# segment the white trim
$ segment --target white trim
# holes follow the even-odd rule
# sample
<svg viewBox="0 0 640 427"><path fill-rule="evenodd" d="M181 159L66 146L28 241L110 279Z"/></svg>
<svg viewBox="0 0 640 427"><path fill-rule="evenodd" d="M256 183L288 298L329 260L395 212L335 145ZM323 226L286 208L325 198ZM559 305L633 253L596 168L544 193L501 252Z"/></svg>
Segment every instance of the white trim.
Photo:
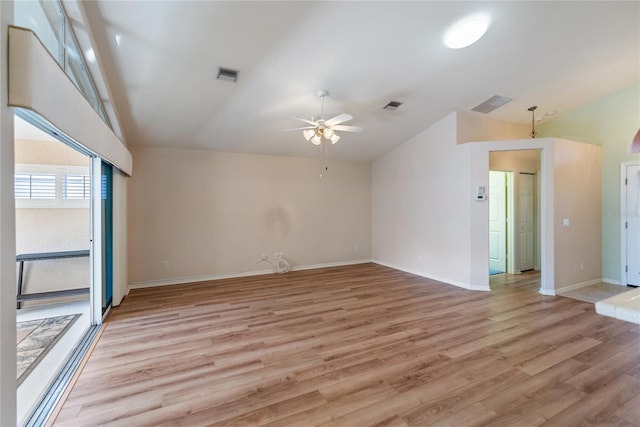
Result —
<svg viewBox="0 0 640 427"><path fill-rule="evenodd" d="M480 291L491 291L490 286L469 284L447 278L442 277L429 274L417 270L411 269L404 267L391 263L386 262L379 260L373 259L372 262L381 265L398 270L433 280L440 282L444 284L452 285L469 290Z"/></svg>
<svg viewBox="0 0 640 427"><path fill-rule="evenodd" d="M550 289L540 288L538 292L542 295L549 296L556 296L556 292L552 289Z"/></svg>
<svg viewBox="0 0 640 427"><path fill-rule="evenodd" d="M628 218L626 195L626 191L627 187L624 180L627 178L627 168L630 166L640 165L639 161L620 162L620 214L619 218L620 236L620 284L624 286L628 283L628 274L626 270L627 262L627 231L624 225Z"/></svg>
<svg viewBox="0 0 640 427"><path fill-rule="evenodd" d="M166 279L137 282L132 282L127 285L127 295L131 289L139 289L160 286L164 286L217 280L255 276L270 274L278 274L272 269L260 270L242 272L224 273L218 274L194 276L189 276ZM361 264L372 262L372 259L362 259L360 260L317 264L293 267L292 271L306 270L333 267Z"/></svg>
<svg viewBox="0 0 640 427"><path fill-rule="evenodd" d="M344 266L354 265L375 262L371 259L361 259L359 260L345 261L329 263L314 264L302 266L294 266L291 271L307 270L325 268Z"/></svg>
<svg viewBox="0 0 640 427"><path fill-rule="evenodd" d="M608 278L602 278L602 282L606 283L611 284L622 286L626 286L627 285L622 285L621 281L619 280L612 279Z"/></svg>
<svg viewBox="0 0 640 427"><path fill-rule="evenodd" d="M556 294L561 294L570 291L588 286L594 285L603 282L602 278L598 278L596 279L595 279L566 286L560 288L556 288L555 291Z"/></svg>
<svg viewBox="0 0 640 427"><path fill-rule="evenodd" d="M91 325L102 325L102 297L103 293L102 289L103 265L102 234L102 226L101 191L102 175L101 171L102 159L94 156L91 160L91 218L91 276L90 309Z"/></svg>
<svg viewBox="0 0 640 427"><path fill-rule="evenodd" d="M496 151L541 150L540 167L539 173L540 179L540 190L536 200L540 202L539 213L540 217L540 241L541 287L544 293L553 295L555 272L554 221L554 190L555 144L556 138L541 138L537 139L510 140L506 141L484 141L467 143L470 149L470 155L473 160L471 164L469 189L473 191L482 185L486 185L489 169L489 153ZM488 205L475 203L470 205L473 226L471 230L471 280L489 288L489 275L487 271L489 253L488 234Z"/></svg>

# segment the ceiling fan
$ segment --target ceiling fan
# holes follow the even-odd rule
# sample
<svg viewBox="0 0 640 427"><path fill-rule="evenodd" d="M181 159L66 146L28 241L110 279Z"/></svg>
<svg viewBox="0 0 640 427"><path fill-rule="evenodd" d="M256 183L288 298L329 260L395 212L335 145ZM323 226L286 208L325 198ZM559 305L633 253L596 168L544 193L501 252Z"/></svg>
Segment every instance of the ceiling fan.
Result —
<svg viewBox="0 0 640 427"><path fill-rule="evenodd" d="M327 90L319 90L318 95L321 99L321 111L320 115L311 117L311 119L292 117L306 123L310 126L296 128L287 130L303 130L303 135L306 140L311 142L315 145L320 145L323 138L334 144L340 140L340 136L335 131L359 132L362 131L362 127L352 126L347 126L340 124L353 119L351 115L344 113L339 114L331 118L324 115L324 98L329 95Z"/></svg>

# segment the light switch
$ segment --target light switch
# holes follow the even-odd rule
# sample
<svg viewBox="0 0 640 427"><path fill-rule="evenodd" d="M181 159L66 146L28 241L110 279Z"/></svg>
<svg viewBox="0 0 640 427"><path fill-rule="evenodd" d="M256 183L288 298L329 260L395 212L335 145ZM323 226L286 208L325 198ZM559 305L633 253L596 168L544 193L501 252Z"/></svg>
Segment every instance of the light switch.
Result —
<svg viewBox="0 0 640 427"><path fill-rule="evenodd" d="M563 227L569 227L570 225L570 220L568 218L564 218L563 221Z"/></svg>

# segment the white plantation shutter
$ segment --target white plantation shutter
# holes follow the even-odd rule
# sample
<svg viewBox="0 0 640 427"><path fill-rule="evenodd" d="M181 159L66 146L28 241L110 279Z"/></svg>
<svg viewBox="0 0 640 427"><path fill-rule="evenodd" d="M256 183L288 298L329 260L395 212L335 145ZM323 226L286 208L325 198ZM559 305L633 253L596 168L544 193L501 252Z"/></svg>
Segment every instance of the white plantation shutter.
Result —
<svg viewBox="0 0 640 427"><path fill-rule="evenodd" d="M66 174L63 176L62 191L62 195L63 199L74 200L82 200L90 198L90 179L89 175L79 174Z"/></svg>
<svg viewBox="0 0 640 427"><path fill-rule="evenodd" d="M16 173L15 176L15 186L14 184L15 198L18 199L27 199L31 198L31 174L25 173Z"/></svg>
<svg viewBox="0 0 640 427"><path fill-rule="evenodd" d="M56 173L21 173L15 175L15 197L22 199L31 199L54 200L56 199Z"/></svg>
<svg viewBox="0 0 640 427"><path fill-rule="evenodd" d="M23 164L16 164L16 168L14 185L16 204L16 208L89 208L91 190L89 168L82 166Z"/></svg>

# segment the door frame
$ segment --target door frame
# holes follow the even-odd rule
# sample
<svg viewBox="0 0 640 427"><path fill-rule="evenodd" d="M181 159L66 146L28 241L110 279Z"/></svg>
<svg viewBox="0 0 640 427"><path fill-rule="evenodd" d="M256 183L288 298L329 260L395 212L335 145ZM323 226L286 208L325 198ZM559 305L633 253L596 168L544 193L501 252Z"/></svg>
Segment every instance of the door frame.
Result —
<svg viewBox="0 0 640 427"><path fill-rule="evenodd" d="M625 181L626 177L627 167L632 166L640 165L640 161L629 161L625 162L621 162L620 167L620 250L620 285L626 286L628 282L627 261L627 234L625 224L628 220L628 216L626 196L627 188Z"/></svg>
<svg viewBox="0 0 640 427"><path fill-rule="evenodd" d="M539 293L546 295L555 295L554 209L554 173L555 169L554 154L554 138L539 138L533 139L490 141L483 141L459 145L468 147L470 159L470 170L468 191L474 201L470 204L471 216L471 282L470 289L487 291L491 290L489 278L486 273L488 264L488 204L477 201L476 192L479 186L486 186L488 176L490 152L526 150L540 150L540 168L539 172L540 190L538 197L540 204L538 210L540 225L540 264L541 272Z"/></svg>
<svg viewBox="0 0 640 427"><path fill-rule="evenodd" d="M506 223L505 227L506 231L506 255L506 265L505 272L511 274L516 274L515 237L515 206L514 202L515 192L515 171L509 170L493 169L489 169L489 172L500 172L505 174L505 190L506 206L505 211L506 219ZM492 197L490 193L488 197Z"/></svg>
<svg viewBox="0 0 640 427"><path fill-rule="evenodd" d="M533 219L534 237L532 240L532 253L534 258L533 261L533 269L537 268L538 252L538 239L540 235L538 228L538 205L539 205L537 184L538 180L538 172L528 172L519 170L517 183L518 191L518 196L516 205L517 212L519 219L522 212L522 208L520 202L521 176L524 175L532 176L534 181L532 190L533 196L533 210L532 215ZM522 244L520 232L518 234L517 239L518 257L521 258ZM519 258L517 265L518 274L522 272L521 260Z"/></svg>

